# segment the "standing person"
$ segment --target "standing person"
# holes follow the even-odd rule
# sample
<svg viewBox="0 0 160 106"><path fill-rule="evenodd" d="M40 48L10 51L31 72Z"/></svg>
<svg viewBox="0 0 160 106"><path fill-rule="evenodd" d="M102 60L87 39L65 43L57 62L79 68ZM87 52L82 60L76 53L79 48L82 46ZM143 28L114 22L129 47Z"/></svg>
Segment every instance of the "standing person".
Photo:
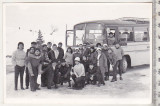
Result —
<svg viewBox="0 0 160 106"><path fill-rule="evenodd" d="M95 50L94 46L91 46L90 48L89 61L89 62L93 62L94 60Z"/></svg>
<svg viewBox="0 0 160 106"><path fill-rule="evenodd" d="M80 89L84 88L85 82L85 70L83 64L80 63L80 59L81 58L77 57L75 59L75 65L73 68L74 73L73 71L74 74L72 74L72 78L75 84L74 87L76 89Z"/></svg>
<svg viewBox="0 0 160 106"><path fill-rule="evenodd" d="M26 71L25 69L26 73L25 81L26 83L26 89L30 88L29 87L29 73L27 65L26 66ZM30 49L26 50L29 52L25 54L27 54L26 57L29 58L27 57L33 57L35 51L35 47L30 47ZM31 56L31 55L32 55L33 56Z"/></svg>
<svg viewBox="0 0 160 106"><path fill-rule="evenodd" d="M60 62L60 54L57 48L57 46L58 45L54 44L53 43L52 50L50 50L50 52L48 54L49 59L53 62L54 61L58 62L59 60Z"/></svg>
<svg viewBox="0 0 160 106"><path fill-rule="evenodd" d="M53 43L49 42L47 44L47 51L49 52L51 50L52 44Z"/></svg>
<svg viewBox="0 0 160 106"><path fill-rule="evenodd" d="M15 67L15 90L17 90L18 81L19 73L20 75L20 79L21 89L24 90L23 85L23 78L25 66L25 62L26 54L23 50L24 48L24 43L23 42L19 42L18 45L18 46L17 50L13 53L12 58L12 63Z"/></svg>
<svg viewBox="0 0 160 106"><path fill-rule="evenodd" d="M79 52L82 56L83 52L83 45L81 44L77 45L79 46Z"/></svg>
<svg viewBox="0 0 160 106"><path fill-rule="evenodd" d="M87 59L88 60L90 52L90 50L87 46L87 43L84 43L83 46L83 51L82 56L85 56Z"/></svg>
<svg viewBox="0 0 160 106"><path fill-rule="evenodd" d="M106 75L105 80L109 80L110 68L110 63L108 59L108 46L109 45L105 44L104 43L102 51L105 55L107 57L107 61L108 71L106 71L105 75L105 77Z"/></svg>
<svg viewBox="0 0 160 106"><path fill-rule="evenodd" d="M102 49L101 48L97 48L97 51L95 55L95 60L93 61L94 63L97 67L97 72L98 86L100 86L100 84L106 85L105 84L104 79L106 71L108 71L107 60L107 59L104 53L102 53Z"/></svg>
<svg viewBox="0 0 160 106"><path fill-rule="evenodd" d="M108 59L113 68L113 77L111 81L112 82L117 81L117 69L118 65L117 58L115 54L111 48L109 48L108 51Z"/></svg>
<svg viewBox="0 0 160 106"><path fill-rule="evenodd" d="M59 41L57 50L59 51L59 55L60 61L63 59L64 55L64 50L62 48L62 43L60 42Z"/></svg>
<svg viewBox="0 0 160 106"><path fill-rule="evenodd" d="M44 61L42 65L42 70L48 67L49 67L51 61L48 56L47 45L45 44L43 45L42 46L42 51L41 55L42 55ZM47 86L48 84L47 80L48 81L49 80L48 75L50 72L49 73L50 69L48 69L48 70L41 74L41 87L46 87L46 85L49 89L50 87Z"/></svg>
<svg viewBox="0 0 160 106"><path fill-rule="evenodd" d="M58 67L60 63L60 55L58 54L60 54L58 50L57 49L57 45L55 44L53 44L52 49L48 54L48 56L51 61L52 65L54 64L54 68L53 71L54 69L54 74L53 81L55 85L55 88L58 88L57 84L59 83L59 75L60 77L58 70L59 72L59 68Z"/></svg>
<svg viewBox="0 0 160 106"><path fill-rule="evenodd" d="M82 58L82 62L80 62L84 65L85 71L86 74L88 71L89 65L89 61L88 61L86 56L83 56Z"/></svg>
<svg viewBox="0 0 160 106"><path fill-rule="evenodd" d="M37 85L38 72L38 68L40 65L41 63L42 65L43 60L41 54L41 52L39 48L36 48L35 51L34 56L36 57L28 57L27 60L27 64L29 72L30 85L31 91L33 91L40 90L39 85L38 83Z"/></svg>
<svg viewBox="0 0 160 106"><path fill-rule="evenodd" d="M35 42L31 42L31 48L27 49L26 57L27 57L31 54L34 54L34 50L36 47L37 43ZM29 85L29 74L27 66L26 68L26 75L25 79L26 89L28 89Z"/></svg>
<svg viewBox="0 0 160 106"><path fill-rule="evenodd" d="M71 47L68 47L66 52L64 56L64 58L66 62L66 65L67 63L70 67L73 66L73 51Z"/></svg>
<svg viewBox="0 0 160 106"><path fill-rule="evenodd" d="M96 46L97 48L101 48L102 47L101 43L97 43Z"/></svg>
<svg viewBox="0 0 160 106"><path fill-rule="evenodd" d="M119 70L120 80L124 80L122 78L122 59L124 55L124 51L123 50L120 46L120 45L117 41L115 44L115 48L113 49L115 54L117 58L118 66Z"/></svg>
<svg viewBox="0 0 160 106"><path fill-rule="evenodd" d="M114 44L115 42L115 38L113 33L111 32L110 31L108 38L108 45L110 46Z"/></svg>
<svg viewBox="0 0 160 106"><path fill-rule="evenodd" d="M79 57L81 62L82 58L82 56L79 52L79 48L75 48L75 53L73 53L73 67L75 65L75 61L74 61L76 57Z"/></svg>

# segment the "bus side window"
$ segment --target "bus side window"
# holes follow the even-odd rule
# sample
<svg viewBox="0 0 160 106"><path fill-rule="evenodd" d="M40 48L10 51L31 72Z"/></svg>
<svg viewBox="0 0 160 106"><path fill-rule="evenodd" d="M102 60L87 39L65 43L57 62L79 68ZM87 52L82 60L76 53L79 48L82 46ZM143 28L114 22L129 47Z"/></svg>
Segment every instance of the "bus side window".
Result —
<svg viewBox="0 0 160 106"><path fill-rule="evenodd" d="M134 37L132 27L121 27L117 28L119 29L119 40L122 42L130 42L134 41Z"/></svg>
<svg viewBox="0 0 160 106"><path fill-rule="evenodd" d="M134 27L135 41L138 42L144 42L149 40L149 34L147 28L148 27Z"/></svg>

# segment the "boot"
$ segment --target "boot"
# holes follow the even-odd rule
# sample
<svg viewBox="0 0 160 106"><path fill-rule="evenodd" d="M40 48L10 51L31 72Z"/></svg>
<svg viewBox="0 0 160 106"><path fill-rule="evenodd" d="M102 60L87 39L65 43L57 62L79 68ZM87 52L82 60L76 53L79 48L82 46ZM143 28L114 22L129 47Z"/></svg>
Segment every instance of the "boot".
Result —
<svg viewBox="0 0 160 106"><path fill-rule="evenodd" d="M120 80L123 80L122 76L121 78L120 76Z"/></svg>
<svg viewBox="0 0 160 106"><path fill-rule="evenodd" d="M116 81L113 77L111 81L111 82L115 82Z"/></svg>

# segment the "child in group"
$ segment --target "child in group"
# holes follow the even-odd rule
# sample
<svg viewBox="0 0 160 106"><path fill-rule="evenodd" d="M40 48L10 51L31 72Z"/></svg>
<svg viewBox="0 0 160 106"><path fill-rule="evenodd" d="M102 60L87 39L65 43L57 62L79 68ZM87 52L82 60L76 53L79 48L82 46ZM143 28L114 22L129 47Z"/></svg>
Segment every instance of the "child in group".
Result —
<svg viewBox="0 0 160 106"><path fill-rule="evenodd" d="M41 52L39 48L37 48L36 47L35 52L34 54L35 58L33 57L29 57L27 58L27 62L29 73L30 85L31 91L34 91L39 90L41 89L37 87L39 87L39 84L37 84L38 70L39 65L43 62L43 60L41 56Z"/></svg>
<svg viewBox="0 0 160 106"><path fill-rule="evenodd" d="M89 66L88 72L86 74L86 78L87 84L91 83L91 84L95 85L97 80L96 73L97 70L96 67L94 67L93 63L90 63Z"/></svg>
<svg viewBox="0 0 160 106"><path fill-rule="evenodd" d="M73 71L72 78L75 84L74 87L76 89L80 89L84 88L85 82L85 70L83 64L80 63L80 59L81 58L77 57L75 59L75 66L73 67Z"/></svg>
<svg viewBox="0 0 160 106"><path fill-rule="evenodd" d="M73 66L73 51L71 47L68 47L66 52L64 56L64 58L66 62L66 65L67 63L70 67Z"/></svg>
<svg viewBox="0 0 160 106"><path fill-rule="evenodd" d="M118 65L117 58L115 54L111 48L109 48L108 51L108 59L113 68L113 77L111 82L117 81L117 69Z"/></svg>
<svg viewBox="0 0 160 106"><path fill-rule="evenodd" d="M82 64L83 64L85 69L85 73L89 72L88 71L89 65L89 61L88 61L86 56L83 56L82 59Z"/></svg>
<svg viewBox="0 0 160 106"><path fill-rule="evenodd" d="M79 48L75 48L75 53L73 53L73 67L75 65L75 61L74 61L76 57L79 57L81 62L81 58L82 56L79 52Z"/></svg>
<svg viewBox="0 0 160 106"><path fill-rule="evenodd" d="M65 59L62 59L61 62L60 69L59 67L60 77L60 82L62 86L64 84L62 83L68 82L69 86L67 87L71 87L70 78L70 73L71 69L69 65L67 64L66 63Z"/></svg>

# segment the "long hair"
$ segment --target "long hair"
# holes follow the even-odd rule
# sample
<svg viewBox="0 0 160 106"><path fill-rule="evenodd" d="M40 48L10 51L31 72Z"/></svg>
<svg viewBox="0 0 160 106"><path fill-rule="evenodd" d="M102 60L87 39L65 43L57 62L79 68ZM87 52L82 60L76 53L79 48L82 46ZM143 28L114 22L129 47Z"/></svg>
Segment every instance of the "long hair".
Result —
<svg viewBox="0 0 160 106"><path fill-rule="evenodd" d="M73 51L71 47L68 47L66 51L67 53L69 48L70 49L72 54L73 52Z"/></svg>
<svg viewBox="0 0 160 106"><path fill-rule="evenodd" d="M37 48L34 47L30 47L29 51L30 50L33 48L34 49L34 53L33 54L35 53L35 49Z"/></svg>
<svg viewBox="0 0 160 106"><path fill-rule="evenodd" d="M18 45L17 49L19 49L19 45L22 44L23 46L22 50L23 48L24 50L24 43L23 42L19 42Z"/></svg>

